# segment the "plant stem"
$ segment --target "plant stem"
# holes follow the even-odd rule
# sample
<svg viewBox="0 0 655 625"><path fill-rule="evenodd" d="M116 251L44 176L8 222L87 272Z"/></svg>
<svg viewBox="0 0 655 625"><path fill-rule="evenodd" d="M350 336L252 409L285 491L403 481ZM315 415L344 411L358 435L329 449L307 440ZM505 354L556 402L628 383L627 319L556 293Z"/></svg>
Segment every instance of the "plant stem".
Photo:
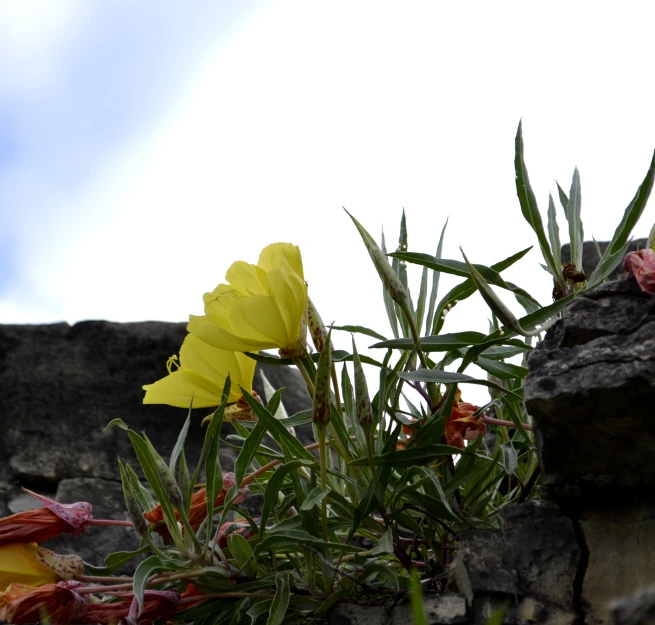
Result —
<svg viewBox="0 0 655 625"><path fill-rule="evenodd" d="M329 542L327 501L327 455L328 451L326 443L326 425L323 423L316 423L319 439L319 444L320 478L321 488L324 495L321 501L321 513L322 535L324 543ZM332 586L332 576L325 567L323 567L324 587L326 593L329 593ZM326 559L331 560L330 551L326 549Z"/></svg>
<svg viewBox="0 0 655 625"><path fill-rule="evenodd" d="M348 463L352 462L352 457L346 445L340 439L337 432L332 423L328 423L328 427L333 438L335 446L342 457ZM301 360L297 357L292 359L295 365L299 370L305 381L309 394L313 398L315 393L314 384L304 367ZM354 477L358 477L358 473L356 467L351 467Z"/></svg>
<svg viewBox="0 0 655 625"><path fill-rule="evenodd" d="M125 520L103 519L90 519L86 521L88 525L107 526L115 526L132 527L133 525L132 521Z"/></svg>
<svg viewBox="0 0 655 625"><path fill-rule="evenodd" d="M518 426L512 421L503 420L490 417L483 416L482 420L486 423L493 425L504 426L504 427L515 428ZM526 423L522 423L523 428L526 430L533 431L533 425Z"/></svg>

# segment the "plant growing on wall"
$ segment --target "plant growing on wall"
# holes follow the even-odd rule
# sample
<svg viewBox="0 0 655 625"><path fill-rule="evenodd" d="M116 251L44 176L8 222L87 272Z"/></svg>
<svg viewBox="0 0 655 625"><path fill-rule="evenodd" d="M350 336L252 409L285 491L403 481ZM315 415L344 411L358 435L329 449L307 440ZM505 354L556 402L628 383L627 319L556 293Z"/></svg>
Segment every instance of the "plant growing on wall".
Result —
<svg viewBox="0 0 655 625"><path fill-rule="evenodd" d="M164 619L210 625L319 622L336 602L393 603L411 597L420 623L420 592L444 592L461 529L498 526L500 508L535 497L539 468L531 421L521 399L526 357L534 341L580 291L604 280L624 259L630 234L645 206L653 184L655 158L596 269L587 276L583 269L580 176L575 171L568 195L558 186L558 194L569 228L572 262L562 265L554 201L550 197L546 230L529 183L520 124L516 139L516 184L522 212L534 231L554 285L554 302L543 307L530 293L501 277L530 247L488 266L442 257L444 226L434 256L409 252L405 216L401 219L398 251L387 254L384 238L379 246L360 222L350 214L383 284L383 299L392 337L363 326L325 326L308 293L299 247L276 242L263 250L256 265L237 260L227 271L226 282L204 296L205 315L192 317L178 358L169 359L167 376L145 387L145 401L189 408L189 414L167 462L151 444L146 433L137 433L118 418L107 426L123 428L132 443L147 483L142 483L133 467L118 462L129 521L93 519L88 503L64 505L40 497L46 508L0 519L0 619L20 624L47 618L53 623L135 623ZM67 532L77 534L110 524L131 524L142 540L138 550L107 555L104 568L86 566L75 556L58 555L31 544ZM255 362L298 367L313 399L312 409L288 416L284 410L284 390L268 388L264 399L252 391ZM493 312L490 332L442 333L446 314L478 290ZM201 456L192 466L184 451L185 437L192 426L190 408L215 408L205 420L206 434ZM651 251L626 258L626 270L648 289L654 272ZM220 443L240 448L233 472L224 473L217 458ZM490 400L480 407L466 401L469 385L485 385ZM422 266L419 294L413 298L408 285L408 263ZM492 286L516 298L526 314L519 319L511 313ZM445 272L463 280L439 299L439 278ZM331 338L338 331L352 334L351 350L335 350ZM262 495L261 510L253 517L242 504L252 493ZM312 427L316 442L305 447L294 434L299 427ZM116 570L138 556L143 556L133 576L115 575ZM221 442L222 424L230 421L234 432ZM470 375L471 364L487 373L483 378ZM359 355L364 340L375 356ZM278 349L277 356L260 351Z"/></svg>

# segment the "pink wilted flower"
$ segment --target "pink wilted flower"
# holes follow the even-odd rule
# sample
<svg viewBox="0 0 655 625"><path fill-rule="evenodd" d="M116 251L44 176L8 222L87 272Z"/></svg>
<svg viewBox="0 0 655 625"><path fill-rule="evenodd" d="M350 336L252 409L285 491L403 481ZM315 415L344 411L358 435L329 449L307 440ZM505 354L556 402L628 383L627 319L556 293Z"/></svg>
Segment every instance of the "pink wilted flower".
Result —
<svg viewBox="0 0 655 625"><path fill-rule="evenodd" d="M62 504L26 489L23 489L44 505L44 508L25 511L0 519L0 545L17 542L24 543L39 542L53 538L63 533L71 533L76 536L80 535L87 529L89 522L92 518L92 505L84 501L71 504Z"/></svg>
<svg viewBox="0 0 655 625"><path fill-rule="evenodd" d="M651 295L655 295L655 250L649 248L630 252L624 257L623 266L628 273L628 277L634 276L641 289L646 293Z"/></svg>
<svg viewBox="0 0 655 625"><path fill-rule="evenodd" d="M47 584L37 588L20 584L11 584L4 593L0 593L0 621L17 624L42 622L46 617L52 625L67 625L85 614L89 604L89 597L76 592L83 584L76 581L63 581L56 584Z"/></svg>
<svg viewBox="0 0 655 625"><path fill-rule="evenodd" d="M81 616L73 622L81 624L106 624L135 625L153 621L158 618L170 619L174 615L180 598L179 593L171 591L164 591L146 590L144 593L141 613L137 618L138 608L138 603L133 593L115 593L121 600L117 602L90 604Z"/></svg>

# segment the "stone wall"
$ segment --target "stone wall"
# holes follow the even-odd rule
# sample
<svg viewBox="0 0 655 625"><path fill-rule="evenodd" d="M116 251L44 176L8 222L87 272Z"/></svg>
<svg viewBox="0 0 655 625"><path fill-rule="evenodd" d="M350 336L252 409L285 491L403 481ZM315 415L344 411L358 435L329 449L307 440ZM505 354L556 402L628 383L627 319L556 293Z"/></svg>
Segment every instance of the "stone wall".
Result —
<svg viewBox="0 0 655 625"><path fill-rule="evenodd" d="M144 322L140 323L113 323L105 321L86 321L70 326L64 323L47 325L0 325L0 460L0 515L4 516L37 506L33 498L20 489L25 487L63 502L88 501L94 506L94 518L126 518L117 462L118 455L137 469L138 463L125 432L117 428L105 432L105 427L112 419L121 418L135 431L145 431L155 447L165 458L170 454L187 414L187 410L160 405L143 405L141 385L153 382L166 375L166 360L178 351L186 334L185 323ZM84 536L76 538L66 535L48 542L47 546L55 550L74 551L93 564L102 564L104 556L113 551L131 549L138 543L132 531L116 527L106 528L91 527ZM286 387L284 403L290 414L309 407L310 400L300 374L288 368L265 365L260 368L275 388ZM205 435L199 423L211 410L194 410L186 447L189 466L194 467ZM224 444L220 451L221 466L230 471L237 452ZM260 376L256 373L255 390L263 394ZM222 433L223 438L233 430L227 423ZM306 439L312 432L300 431L299 436Z"/></svg>

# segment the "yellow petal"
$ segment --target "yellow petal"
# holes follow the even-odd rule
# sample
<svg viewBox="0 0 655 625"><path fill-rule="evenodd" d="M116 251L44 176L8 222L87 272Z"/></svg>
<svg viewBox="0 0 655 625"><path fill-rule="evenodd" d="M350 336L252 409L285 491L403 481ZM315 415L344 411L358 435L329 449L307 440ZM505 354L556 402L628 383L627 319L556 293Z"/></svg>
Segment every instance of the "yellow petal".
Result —
<svg viewBox="0 0 655 625"><path fill-rule="evenodd" d="M0 547L0 592L4 592L11 583L22 584L29 586L36 587L49 583L55 583L59 578L54 571L31 556L24 545L19 543L10 543Z"/></svg>
<svg viewBox="0 0 655 625"><path fill-rule="evenodd" d="M143 404L164 404L182 408L189 408L193 397L193 408L202 408L218 406L221 402L222 387L203 377L191 371L179 369L172 373L152 384L142 386L146 394L143 400Z"/></svg>
<svg viewBox="0 0 655 625"><path fill-rule="evenodd" d="M256 352L263 349L269 349L275 347L270 340L264 340L238 336L229 331L223 327L212 322L212 318L206 315L202 316L190 315L187 327L187 331L210 345L224 350Z"/></svg>
<svg viewBox="0 0 655 625"><path fill-rule="evenodd" d="M223 388L228 373L231 379L231 390L230 401L237 401L240 396L239 386L243 386L248 391L252 390L252 383L256 364L254 360L240 353L219 349L211 346L192 335L188 335L185 340L180 350L180 360L182 369L192 371L211 381L218 387ZM233 395L237 398L232 400Z"/></svg>
<svg viewBox="0 0 655 625"><path fill-rule="evenodd" d="M267 343L267 348L281 347L288 344L288 335L282 311L278 307L273 296L256 296L241 300L233 307L232 322L232 329L237 335L246 336L255 340Z"/></svg>
<svg viewBox="0 0 655 625"><path fill-rule="evenodd" d="M304 281L304 277L302 261L300 250L297 246L289 243L274 243L264 248L260 254L258 265L268 273L275 268L280 267L295 273Z"/></svg>
<svg viewBox="0 0 655 625"><path fill-rule="evenodd" d="M286 343L282 344L281 347L287 347L297 344L302 318L307 307L307 291L306 284L297 274L289 272L280 268L270 271L267 277L272 296L285 326Z"/></svg>
<svg viewBox="0 0 655 625"><path fill-rule="evenodd" d="M255 295L262 295L266 294L265 280L266 276L266 271L259 267L242 261L237 261L231 265L226 274L226 279L231 287L237 290L242 296Z"/></svg>

